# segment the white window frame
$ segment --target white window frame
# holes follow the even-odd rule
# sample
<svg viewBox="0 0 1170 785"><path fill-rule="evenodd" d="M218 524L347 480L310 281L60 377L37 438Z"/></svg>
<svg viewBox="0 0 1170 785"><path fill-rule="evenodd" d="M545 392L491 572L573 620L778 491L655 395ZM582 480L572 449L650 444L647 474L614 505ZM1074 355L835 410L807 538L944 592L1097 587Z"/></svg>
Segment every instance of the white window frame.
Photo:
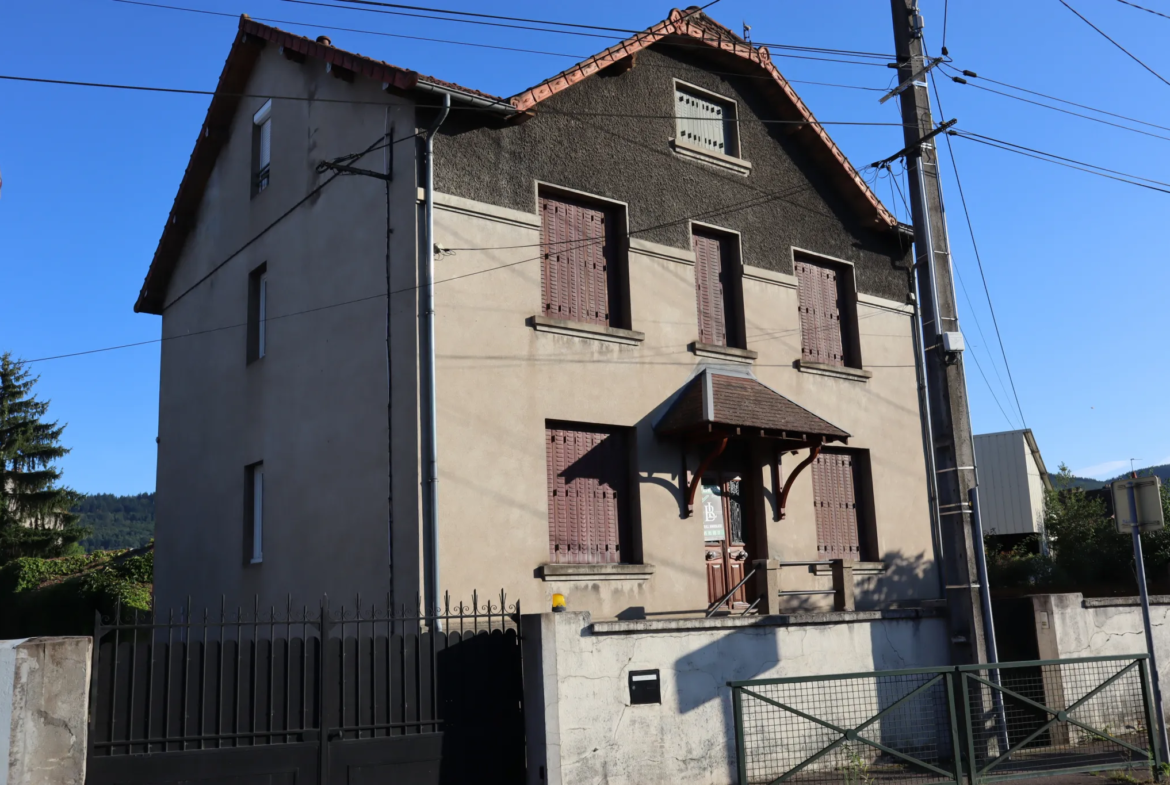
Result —
<svg viewBox="0 0 1170 785"><path fill-rule="evenodd" d="M257 159L254 175L255 179L255 192L259 193L266 189L269 182L269 174L271 159L271 114L272 102L270 98L253 116L253 125L258 128L259 138L258 142Z"/></svg>
<svg viewBox="0 0 1170 785"><path fill-rule="evenodd" d="M250 564L259 564L263 562L264 499L264 467L262 462L251 466L252 506L252 551Z"/></svg>
<svg viewBox="0 0 1170 785"><path fill-rule="evenodd" d="M259 276L258 283L258 312L257 335L257 360L266 356L266 285L267 273L265 272Z"/></svg>

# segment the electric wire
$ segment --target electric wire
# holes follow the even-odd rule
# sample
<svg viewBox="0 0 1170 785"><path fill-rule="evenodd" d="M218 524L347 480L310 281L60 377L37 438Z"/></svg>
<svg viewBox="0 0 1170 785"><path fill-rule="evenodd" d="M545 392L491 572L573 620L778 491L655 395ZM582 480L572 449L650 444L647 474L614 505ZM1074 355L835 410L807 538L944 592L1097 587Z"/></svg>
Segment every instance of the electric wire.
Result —
<svg viewBox="0 0 1170 785"><path fill-rule="evenodd" d="M1107 40L1133 60L1165 84L1170 86L1170 82L1164 77L1098 27L1070 5L1064 0L1057 0L1063 5Z"/></svg>
<svg viewBox="0 0 1170 785"><path fill-rule="evenodd" d="M458 22L532 31L599 38L617 42L625 39L620 37L573 31L526 27L512 24L456 19L418 14L401 11L390 11L383 9L345 6L311 0L280 0L284 2L299 5L411 17L442 21ZM788 58L869 66L885 68L886 62L870 62L862 60L847 60L839 58L831 58L782 52L772 52L770 56ZM671 42L659 40L655 44L683 49L689 48L711 50L709 45L699 43ZM637 31L636 35L647 31ZM776 45L780 48L785 45Z"/></svg>
<svg viewBox="0 0 1170 785"><path fill-rule="evenodd" d="M947 63L943 63L942 67L960 74L964 77L975 78L1015 90L1102 114L1163 130L1170 131L1170 126L1162 125L1123 115L1076 102L990 78L968 70L960 71Z"/></svg>
<svg viewBox="0 0 1170 785"><path fill-rule="evenodd" d="M1170 19L1170 15L1133 3L1128 0L1117 0L1125 5L1150 13L1163 18Z"/></svg>
<svg viewBox="0 0 1170 785"><path fill-rule="evenodd" d="M218 92L211 90L202 90L68 80L0 74L0 80L145 92L261 99L386 106L385 101L350 99L333 99L304 96L289 96L249 93ZM678 119L678 115L625 113L617 112L575 112L542 107L542 113L560 116L585 117L605 117L635 119ZM891 127L904 127L902 123L857 121L789 120L753 118L753 121L771 125L829 125ZM499 107L511 106L501 100L498 107L460 106L451 106L450 111L498 111ZM417 109L441 109L443 105L415 104ZM710 122L726 122L720 118L712 118ZM707 118L694 118L694 121L702 121Z"/></svg>
<svg viewBox="0 0 1170 785"><path fill-rule="evenodd" d="M963 84L984 91L1022 102L1041 107L1054 111L1085 119L1102 124L1128 131L1164 140L1170 141L1170 137L1152 132L1134 128L1070 110L1054 106L1037 101L969 82L955 82L959 84ZM958 79L953 77L952 81Z"/></svg>
<svg viewBox="0 0 1170 785"><path fill-rule="evenodd" d="M363 6L369 6L461 16L465 16L502 21L576 28L624 34L621 38L647 33L647 29L636 29L599 26L574 23L495 15L382 2L371 0L339 0L339 2ZM835 54L895 61L897 56L890 54L823 47L811 47L770 42L751 42L753 46L830 54ZM469 21L465 20L426 16L425 18L443 21ZM697 10L702 12L720 0L715 0ZM544 32L568 32L570 31L540 30ZM346 10L374 10L368 9L352 8ZM596 36L606 38L615 38L618 36ZM331 7L346 8L342 4ZM683 16L694 15L693 11Z"/></svg>
<svg viewBox="0 0 1170 785"><path fill-rule="evenodd" d="M779 192L765 193L744 201L722 206L700 213L686 215L666 222L629 231L630 236L693 220L727 214L763 205L772 200L781 199L796 192L813 188L812 184ZM245 327L248 322L243 322L153 339L18 361L21 365L87 355L135 347ZM213 267L209 272L161 309L165 311L223 267L303 204L315 193L319 192L341 174L335 174L250 239L239 248ZM355 304L378 298L411 292L423 287L419 284L376 294L265 318L268 322ZM534 256L436 280L435 285L460 280L541 260L544 256L543 252ZM528 247L524 246L500 246L492 247L453 249L439 249L440 254L446 255L456 251L489 251ZM594 245L604 241L597 238L588 238L565 250ZM360 157L381 148L376 141L370 148L347 158ZM391 141L391 144L415 138L416 134Z"/></svg>
<svg viewBox="0 0 1170 785"><path fill-rule="evenodd" d="M309 22L252 16L248 17L255 21L299 27L345 32L432 43L436 43L566 58L582 61L593 55L587 55L489 44L476 42L418 36L357 28L341 27ZM133 0L111 0L121 4L214 16L239 20L240 14ZM786 79L789 83L814 85L838 88L880 92L884 92L883 88L795 79ZM751 74L714 70L708 70L710 74L747 79L773 80L772 75ZM667 65L644 64L640 67L673 68Z"/></svg>
<svg viewBox="0 0 1170 785"><path fill-rule="evenodd" d="M1053 154L968 131L953 130L948 132L948 136L953 136L1022 155L1102 177L1164 193L1170 194L1170 184L1160 181L1129 174L1115 170Z"/></svg>
<svg viewBox="0 0 1170 785"><path fill-rule="evenodd" d="M1010 383L1012 395L1023 427L1027 428L1026 422L1010 366L998 321L980 252L973 227L973 223L957 166L957 161L949 135L945 135L948 152L968 229L983 288L1006 373ZM981 324L975 314L975 309L960 275L960 280L978 330L986 352L987 339L983 333ZM939 112L945 116L945 112L941 104L941 96L936 79L932 81L932 86ZM992 366L1002 387L1003 381L999 374L997 365L993 361ZM953 264L952 256L952 267L959 273L958 266ZM977 356L973 354L977 367L979 365ZM984 373L980 367L980 374Z"/></svg>

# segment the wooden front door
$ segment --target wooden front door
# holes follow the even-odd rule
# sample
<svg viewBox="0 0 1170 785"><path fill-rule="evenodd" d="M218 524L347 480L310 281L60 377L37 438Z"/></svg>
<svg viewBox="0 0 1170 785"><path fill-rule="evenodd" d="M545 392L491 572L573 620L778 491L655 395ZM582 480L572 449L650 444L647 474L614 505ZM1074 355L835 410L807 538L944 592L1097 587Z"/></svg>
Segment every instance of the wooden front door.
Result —
<svg viewBox="0 0 1170 785"><path fill-rule="evenodd" d="M705 540L705 557L708 591L708 605L717 602L744 578L748 555L744 543L744 512L743 481L739 475L725 473L705 476L702 485L702 502L700 510ZM730 607L747 607L746 587L740 587L733 596Z"/></svg>

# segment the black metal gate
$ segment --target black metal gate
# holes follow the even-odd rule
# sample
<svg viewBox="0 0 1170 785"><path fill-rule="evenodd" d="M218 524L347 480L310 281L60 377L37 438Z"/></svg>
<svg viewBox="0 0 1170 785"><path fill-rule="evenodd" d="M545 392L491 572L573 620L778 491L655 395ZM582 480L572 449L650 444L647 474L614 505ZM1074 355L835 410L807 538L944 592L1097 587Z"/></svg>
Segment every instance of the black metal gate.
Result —
<svg viewBox="0 0 1170 785"><path fill-rule="evenodd" d="M176 785L189 782L274 783L347 783L522 783L525 771L520 609L502 594L486 602L473 594L471 605L446 605L432 613L356 605L333 610L326 599L314 608L261 609L192 613L189 606L166 615L119 611L113 619L98 619L95 625L87 785Z"/></svg>

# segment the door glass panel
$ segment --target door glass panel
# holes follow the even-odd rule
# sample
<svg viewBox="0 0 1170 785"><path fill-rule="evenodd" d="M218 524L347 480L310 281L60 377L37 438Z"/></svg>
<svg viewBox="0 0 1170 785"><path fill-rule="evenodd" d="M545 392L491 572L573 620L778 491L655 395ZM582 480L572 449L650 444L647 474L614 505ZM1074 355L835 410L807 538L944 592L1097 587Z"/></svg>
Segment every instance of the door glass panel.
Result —
<svg viewBox="0 0 1170 785"><path fill-rule="evenodd" d="M731 543L744 543L743 524L743 501L741 493L742 481L738 478L728 480L726 487L728 516Z"/></svg>
<svg viewBox="0 0 1170 785"><path fill-rule="evenodd" d="M705 481L702 486L702 519L705 542L719 542L725 539L725 529L724 512L721 486L715 481L708 482Z"/></svg>

